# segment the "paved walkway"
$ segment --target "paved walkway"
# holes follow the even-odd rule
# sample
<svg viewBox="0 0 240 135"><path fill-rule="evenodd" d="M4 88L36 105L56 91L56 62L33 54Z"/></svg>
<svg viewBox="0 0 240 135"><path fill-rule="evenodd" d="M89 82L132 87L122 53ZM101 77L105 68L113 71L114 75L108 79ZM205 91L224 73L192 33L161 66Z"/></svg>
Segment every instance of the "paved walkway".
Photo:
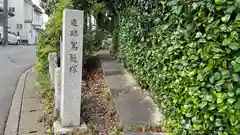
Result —
<svg viewBox="0 0 240 135"><path fill-rule="evenodd" d="M36 73L31 69L27 71L20 77L20 78L13 100L12 105L9 116L6 126L5 135L44 135L44 123L39 121L43 116L43 111L41 105L39 101L39 95L37 94L36 85Z"/></svg>
<svg viewBox="0 0 240 135"><path fill-rule="evenodd" d="M150 96L149 96L147 92L143 92L137 83L130 74L126 72L121 64L117 62L110 56L108 52L104 51L98 53L101 65L105 75L105 79L109 88L110 88L110 92L118 112L119 117L119 121L123 127L148 126L153 126L153 127L157 125L159 121L161 121L162 117L157 106L154 103ZM134 134L132 133L125 133L128 134Z"/></svg>

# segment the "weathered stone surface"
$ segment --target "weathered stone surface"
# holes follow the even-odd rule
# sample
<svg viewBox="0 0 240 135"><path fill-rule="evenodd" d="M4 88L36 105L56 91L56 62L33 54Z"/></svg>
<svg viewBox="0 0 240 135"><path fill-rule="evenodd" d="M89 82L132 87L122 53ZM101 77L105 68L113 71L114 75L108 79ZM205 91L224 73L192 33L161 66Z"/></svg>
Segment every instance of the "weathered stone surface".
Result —
<svg viewBox="0 0 240 135"><path fill-rule="evenodd" d="M48 56L49 67L49 71L51 83L54 87L54 82L55 78L54 80L55 76L55 69L57 66L57 53L49 53Z"/></svg>
<svg viewBox="0 0 240 135"><path fill-rule="evenodd" d="M83 45L83 11L75 10L65 9L63 15L63 33L62 38L63 40L61 49L61 102L60 111L61 125L64 127L75 126L79 126L80 122L81 102L81 89L82 71L82 67Z"/></svg>
<svg viewBox="0 0 240 135"><path fill-rule="evenodd" d="M55 68L55 77L54 84L55 94L54 92L55 98L54 96L55 105L54 114L56 118L59 118L60 116L60 108L61 92L61 74L60 70L62 70L58 67L59 68Z"/></svg>

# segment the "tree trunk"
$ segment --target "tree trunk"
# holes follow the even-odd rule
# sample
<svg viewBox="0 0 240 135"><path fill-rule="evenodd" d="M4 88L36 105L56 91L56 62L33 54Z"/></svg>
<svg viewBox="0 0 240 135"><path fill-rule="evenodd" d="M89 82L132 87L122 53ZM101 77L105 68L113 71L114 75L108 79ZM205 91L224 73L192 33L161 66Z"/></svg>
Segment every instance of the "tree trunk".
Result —
<svg viewBox="0 0 240 135"><path fill-rule="evenodd" d="M101 12L99 12L97 16L97 28L100 29L105 29L104 24L104 14Z"/></svg>
<svg viewBox="0 0 240 135"><path fill-rule="evenodd" d="M92 16L90 12L89 14L89 28L90 32L92 29Z"/></svg>
<svg viewBox="0 0 240 135"><path fill-rule="evenodd" d="M88 18L87 20L88 16L88 12L86 10L84 13L84 33L85 35L88 29L87 22L88 24Z"/></svg>
<svg viewBox="0 0 240 135"><path fill-rule="evenodd" d="M110 49L111 53L113 53L114 54L118 52L119 44L119 23L120 19L119 21L119 16L120 15L116 14L112 17L112 25L113 33L112 32L113 36L112 42L113 40L111 51Z"/></svg>

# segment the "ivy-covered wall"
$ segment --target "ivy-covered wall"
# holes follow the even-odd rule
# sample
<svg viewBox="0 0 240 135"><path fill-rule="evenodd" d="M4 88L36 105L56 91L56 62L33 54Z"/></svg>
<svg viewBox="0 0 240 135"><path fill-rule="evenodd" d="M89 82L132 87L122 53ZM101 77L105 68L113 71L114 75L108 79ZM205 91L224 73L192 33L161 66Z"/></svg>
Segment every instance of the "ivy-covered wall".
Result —
<svg viewBox="0 0 240 135"><path fill-rule="evenodd" d="M125 9L121 11L120 40L121 44L120 49L120 54L127 69L133 73L139 81L142 86L149 89L154 93L157 104L162 108L165 119L164 126L168 132L178 133L182 135L186 134L197 135L203 134L210 135L214 134L223 135L235 135L240 133L240 80L239 76L240 68L240 41L238 33L240 29L240 0L171 0L173 1L165 0L134 0Z"/></svg>

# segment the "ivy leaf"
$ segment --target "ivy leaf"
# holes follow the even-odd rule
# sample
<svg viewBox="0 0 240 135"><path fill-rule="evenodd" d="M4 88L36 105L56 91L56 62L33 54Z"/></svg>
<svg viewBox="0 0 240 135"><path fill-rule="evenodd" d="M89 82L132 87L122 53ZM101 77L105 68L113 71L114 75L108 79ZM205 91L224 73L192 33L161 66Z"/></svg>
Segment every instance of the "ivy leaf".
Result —
<svg viewBox="0 0 240 135"><path fill-rule="evenodd" d="M221 78L221 74L219 72L215 72L214 75L215 80L220 80Z"/></svg>
<svg viewBox="0 0 240 135"><path fill-rule="evenodd" d="M216 77L212 76L209 78L210 83L213 84L214 84L215 78Z"/></svg>
<svg viewBox="0 0 240 135"><path fill-rule="evenodd" d="M217 81L215 85L218 86L220 86L224 84L226 82L224 80L221 80Z"/></svg>
<svg viewBox="0 0 240 135"><path fill-rule="evenodd" d="M224 96L222 95L218 97L217 100L217 104L219 104L223 102L224 100Z"/></svg>
<svg viewBox="0 0 240 135"><path fill-rule="evenodd" d="M233 88L234 88L232 83L227 83L227 87L229 91L233 90Z"/></svg>
<svg viewBox="0 0 240 135"><path fill-rule="evenodd" d="M228 135L228 133L226 132L222 132L224 133L220 133L219 135Z"/></svg>
<svg viewBox="0 0 240 135"><path fill-rule="evenodd" d="M240 56L238 57L237 57L235 61L238 63L240 63Z"/></svg>
<svg viewBox="0 0 240 135"><path fill-rule="evenodd" d="M222 119L216 119L215 124L216 127L220 127L222 125L221 122L222 124L221 120Z"/></svg>
<svg viewBox="0 0 240 135"><path fill-rule="evenodd" d="M228 96L230 97L234 97L234 92L228 92Z"/></svg>
<svg viewBox="0 0 240 135"><path fill-rule="evenodd" d="M200 105L200 107L201 109L205 107L207 104L207 102L202 102Z"/></svg>
<svg viewBox="0 0 240 135"><path fill-rule="evenodd" d="M229 74L230 74L228 70L224 70L221 72L222 76L229 76Z"/></svg>
<svg viewBox="0 0 240 135"><path fill-rule="evenodd" d="M211 104L211 106L210 104L208 110L212 111L213 110L217 107L216 106L215 104Z"/></svg>
<svg viewBox="0 0 240 135"><path fill-rule="evenodd" d="M182 10L182 6L178 6L174 9L173 13L180 14L181 10Z"/></svg>
<svg viewBox="0 0 240 135"><path fill-rule="evenodd" d="M237 50L240 48L240 44L236 42L232 42L234 43L229 44L229 48L231 48L231 49L236 51Z"/></svg>
<svg viewBox="0 0 240 135"><path fill-rule="evenodd" d="M228 98L227 102L230 104L232 104L237 100L234 98Z"/></svg>
<svg viewBox="0 0 240 135"><path fill-rule="evenodd" d="M167 3L169 5L176 5L178 2L178 0L173 0Z"/></svg>
<svg viewBox="0 0 240 135"><path fill-rule="evenodd" d="M220 5L221 5L226 1L224 0L215 0L215 4Z"/></svg>
<svg viewBox="0 0 240 135"><path fill-rule="evenodd" d="M238 14L235 20L238 24L240 21L240 14Z"/></svg>
<svg viewBox="0 0 240 135"><path fill-rule="evenodd" d="M214 116L211 116L210 119L210 121L214 121Z"/></svg>
<svg viewBox="0 0 240 135"><path fill-rule="evenodd" d="M214 47L211 49L215 52L223 52L223 50L219 48L215 47Z"/></svg>
<svg viewBox="0 0 240 135"><path fill-rule="evenodd" d="M231 115L230 118L231 125L234 126L238 124L238 119L233 115Z"/></svg>
<svg viewBox="0 0 240 135"><path fill-rule="evenodd" d="M233 74L232 77L233 81L238 82L240 81L240 78L238 74Z"/></svg>
<svg viewBox="0 0 240 135"><path fill-rule="evenodd" d="M196 37L194 38L198 38L202 37L202 33L201 32L197 32Z"/></svg>
<svg viewBox="0 0 240 135"><path fill-rule="evenodd" d="M212 69L213 68L213 64L208 64L208 66L203 70L207 70L207 71Z"/></svg>
<svg viewBox="0 0 240 135"><path fill-rule="evenodd" d="M201 39L200 38L198 42L201 43L206 43L207 42L206 39L202 38Z"/></svg>
<svg viewBox="0 0 240 135"><path fill-rule="evenodd" d="M214 17L209 17L208 19L208 23L211 23L214 19Z"/></svg>
<svg viewBox="0 0 240 135"><path fill-rule="evenodd" d="M232 61L231 64L233 65L235 73L236 72L240 72L240 63L235 62L237 61Z"/></svg>
<svg viewBox="0 0 240 135"><path fill-rule="evenodd" d="M205 97L207 101L212 102L214 99L212 95L208 94L209 95L205 95L207 96Z"/></svg>
<svg viewBox="0 0 240 135"><path fill-rule="evenodd" d="M240 97L235 104L235 108L238 109L240 109Z"/></svg>
<svg viewBox="0 0 240 135"><path fill-rule="evenodd" d="M230 44L232 40L229 38L225 38L223 42L223 44L224 46Z"/></svg>
<svg viewBox="0 0 240 135"><path fill-rule="evenodd" d="M226 11L227 13L231 13L235 10L235 6L231 6L229 7L228 7Z"/></svg>
<svg viewBox="0 0 240 135"><path fill-rule="evenodd" d="M221 16L221 20L224 22L226 22L230 19L230 15L228 14L222 17Z"/></svg>
<svg viewBox="0 0 240 135"><path fill-rule="evenodd" d="M189 118L193 116L193 114L189 112L190 113L186 113L186 117L190 117Z"/></svg>
<svg viewBox="0 0 240 135"><path fill-rule="evenodd" d="M221 92L222 88L221 86L215 86L216 91Z"/></svg>
<svg viewBox="0 0 240 135"><path fill-rule="evenodd" d="M236 91L236 95L240 95L240 88L237 88Z"/></svg>

